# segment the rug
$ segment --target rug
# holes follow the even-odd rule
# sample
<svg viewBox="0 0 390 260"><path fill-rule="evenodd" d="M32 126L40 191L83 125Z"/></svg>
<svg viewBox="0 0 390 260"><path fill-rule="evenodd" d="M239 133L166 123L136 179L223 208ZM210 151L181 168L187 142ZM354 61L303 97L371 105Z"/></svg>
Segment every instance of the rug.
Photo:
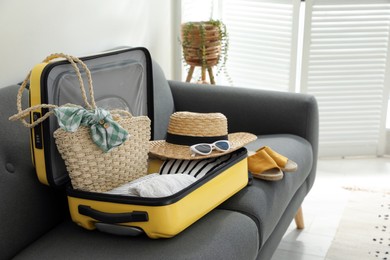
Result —
<svg viewBox="0 0 390 260"><path fill-rule="evenodd" d="M343 260L347 259L360 260L373 259L390 260L390 192L358 188L356 187L343 187L351 192L350 197L342 216L340 223L333 241L326 255L326 260Z"/></svg>

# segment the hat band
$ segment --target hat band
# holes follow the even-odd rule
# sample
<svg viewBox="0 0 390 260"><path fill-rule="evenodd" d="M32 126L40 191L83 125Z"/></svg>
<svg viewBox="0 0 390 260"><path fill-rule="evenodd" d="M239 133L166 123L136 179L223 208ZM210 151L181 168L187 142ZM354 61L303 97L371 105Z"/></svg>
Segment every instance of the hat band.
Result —
<svg viewBox="0 0 390 260"><path fill-rule="evenodd" d="M216 141L223 140L228 140L228 135L216 136L205 136L207 137L199 136L189 136L179 135L168 133L167 134L166 142L173 144L183 145L187 145L189 146L200 143L212 143Z"/></svg>

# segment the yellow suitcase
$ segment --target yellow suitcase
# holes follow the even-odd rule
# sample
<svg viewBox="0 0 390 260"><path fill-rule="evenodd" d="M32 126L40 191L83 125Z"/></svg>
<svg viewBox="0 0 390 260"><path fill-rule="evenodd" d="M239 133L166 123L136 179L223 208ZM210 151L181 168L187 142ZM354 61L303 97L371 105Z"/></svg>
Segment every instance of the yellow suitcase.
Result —
<svg viewBox="0 0 390 260"><path fill-rule="evenodd" d="M202 217L248 184L247 153L245 147L237 150L233 159L214 170L190 186L171 196L160 198L147 198L89 192L73 189L63 161L57 150L52 134L58 127L55 116L49 118L31 130L31 146L33 163L36 168L37 175L41 183L55 187L66 186L70 213L73 221L84 228L91 230L96 229L110 233L124 235L136 235L144 233L151 238L166 238L174 236ZM109 103L115 102L115 108L129 109L133 115L147 115L153 121L153 85L151 56L146 48L126 48L119 50L81 58L91 71L93 80L97 105L104 107ZM71 65L66 60L39 64L33 68L30 83L30 106L46 103L60 105L68 103L83 104L79 92L79 85ZM149 162L149 172L157 172L162 161L155 159ZM32 112L30 116L32 123L47 112L43 109ZM122 87L106 89L106 86L118 86Z"/></svg>
<svg viewBox="0 0 390 260"><path fill-rule="evenodd" d="M147 198L95 193L85 192L76 190L69 188L67 190L70 212L74 222L83 227L91 230L96 228L105 232L124 235L136 235L145 232L149 238L167 238L172 237L179 233L233 195L243 188L248 184L247 152L244 147L234 152L238 155L234 159L226 163L200 179L190 186L171 196L160 198ZM154 160L149 165L150 172L155 172L161 162L162 161Z"/></svg>

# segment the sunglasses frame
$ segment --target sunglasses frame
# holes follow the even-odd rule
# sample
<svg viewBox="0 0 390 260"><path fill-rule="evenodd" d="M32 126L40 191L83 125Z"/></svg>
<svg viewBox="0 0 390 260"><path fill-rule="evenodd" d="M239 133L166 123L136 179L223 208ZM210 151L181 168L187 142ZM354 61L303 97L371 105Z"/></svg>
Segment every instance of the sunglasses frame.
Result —
<svg viewBox="0 0 390 260"><path fill-rule="evenodd" d="M219 140L212 143L201 143L190 146L190 150L192 151L192 156L195 156L196 154L203 155L207 155L211 154L214 149L221 152L225 152L229 150L230 150L231 146L230 142L227 140ZM210 147L210 151L206 153L200 151L196 149L197 148L195 147L201 145L206 145ZM226 149L221 149L215 144L219 142L223 142L228 144L228 148Z"/></svg>

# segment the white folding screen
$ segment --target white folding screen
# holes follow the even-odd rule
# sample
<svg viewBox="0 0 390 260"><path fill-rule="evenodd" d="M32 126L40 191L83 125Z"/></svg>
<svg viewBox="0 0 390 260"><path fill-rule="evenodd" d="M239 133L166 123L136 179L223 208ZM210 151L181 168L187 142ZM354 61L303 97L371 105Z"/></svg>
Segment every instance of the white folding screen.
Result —
<svg viewBox="0 0 390 260"><path fill-rule="evenodd" d="M269 89L283 91L294 91L295 86L297 33L298 29L300 0L225 0L220 2L222 18L228 29L230 38L229 55L227 63L227 71L232 80L233 85L254 88ZM224 77L220 77L223 83L228 83Z"/></svg>
<svg viewBox="0 0 390 260"><path fill-rule="evenodd" d="M302 67L302 91L315 95L319 103L320 123L320 156L383 155L385 146L385 124L389 84L389 58L390 0L306 0L305 27Z"/></svg>

